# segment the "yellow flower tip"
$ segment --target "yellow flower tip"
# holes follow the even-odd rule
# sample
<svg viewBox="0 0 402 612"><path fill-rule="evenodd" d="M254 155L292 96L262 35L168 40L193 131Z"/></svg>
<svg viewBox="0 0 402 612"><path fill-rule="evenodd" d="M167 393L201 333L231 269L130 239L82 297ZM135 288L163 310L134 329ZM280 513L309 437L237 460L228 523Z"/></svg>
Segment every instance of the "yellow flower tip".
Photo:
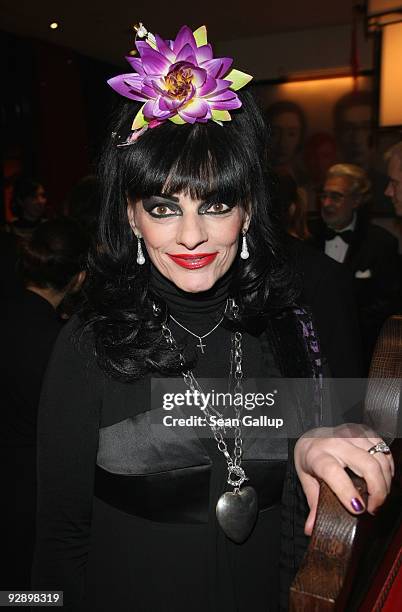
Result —
<svg viewBox="0 0 402 612"><path fill-rule="evenodd" d="M239 70L233 69L226 75L225 79L232 81L232 86L231 84L230 89L236 91L240 89L246 85L252 80L252 76Z"/></svg>
<svg viewBox="0 0 402 612"><path fill-rule="evenodd" d="M143 114L143 107L146 105L144 104L138 112L134 119L131 129L135 130L139 129L143 127L147 124L147 122Z"/></svg>
<svg viewBox="0 0 402 612"><path fill-rule="evenodd" d="M193 33L197 46L198 48L207 44L207 30L205 25L204 25L202 26L201 26L196 30Z"/></svg>
<svg viewBox="0 0 402 612"><path fill-rule="evenodd" d="M213 109L211 113L213 120L219 122L225 121L229 121L231 120L231 116L228 110L221 110Z"/></svg>
<svg viewBox="0 0 402 612"><path fill-rule="evenodd" d="M169 118L169 120L177 125L184 125L186 122L177 114L172 117Z"/></svg>

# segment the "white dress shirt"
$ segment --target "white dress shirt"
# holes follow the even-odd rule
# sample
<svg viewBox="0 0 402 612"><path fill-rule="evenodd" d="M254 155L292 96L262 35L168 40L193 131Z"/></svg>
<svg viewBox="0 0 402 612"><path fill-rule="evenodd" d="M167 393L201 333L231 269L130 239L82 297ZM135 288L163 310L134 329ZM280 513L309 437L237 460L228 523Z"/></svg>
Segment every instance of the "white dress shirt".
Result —
<svg viewBox="0 0 402 612"><path fill-rule="evenodd" d="M339 236L335 236L333 239L325 241L325 254L332 258L339 263L343 263L345 259L349 245ZM356 223L356 213L354 213L351 223L347 226L337 231L345 231L350 230L354 231Z"/></svg>

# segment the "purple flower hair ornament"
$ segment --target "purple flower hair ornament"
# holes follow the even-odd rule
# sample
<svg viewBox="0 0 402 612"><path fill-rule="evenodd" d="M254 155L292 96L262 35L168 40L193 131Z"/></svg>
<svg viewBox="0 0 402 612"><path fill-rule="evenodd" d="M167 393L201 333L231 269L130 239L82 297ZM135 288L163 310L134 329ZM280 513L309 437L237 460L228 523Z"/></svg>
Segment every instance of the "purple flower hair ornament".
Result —
<svg viewBox="0 0 402 612"><path fill-rule="evenodd" d="M108 84L120 95L143 103L132 124L132 133L122 146L134 143L146 129L156 127L168 120L179 125L187 123L206 123L209 119L220 124L231 119L230 110L241 108L241 101L235 92L250 82L252 76L232 68L232 58L214 58L212 48L208 43L206 27L202 26L193 32L188 26L183 26L174 40L163 40L160 36L149 33L141 23L137 27L136 46L140 57L126 57L135 72L116 76L108 80Z"/></svg>

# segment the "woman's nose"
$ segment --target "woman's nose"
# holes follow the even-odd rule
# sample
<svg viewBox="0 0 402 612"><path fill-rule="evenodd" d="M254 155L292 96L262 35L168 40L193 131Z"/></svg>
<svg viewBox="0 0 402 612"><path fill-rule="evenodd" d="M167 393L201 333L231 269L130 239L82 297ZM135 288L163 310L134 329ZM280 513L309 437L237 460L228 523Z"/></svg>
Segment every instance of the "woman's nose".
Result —
<svg viewBox="0 0 402 612"><path fill-rule="evenodd" d="M176 238L177 244L180 244L184 246L189 250L194 250L199 245L207 241L208 237L205 226L203 216L196 213L187 213L185 212L181 219L180 226Z"/></svg>

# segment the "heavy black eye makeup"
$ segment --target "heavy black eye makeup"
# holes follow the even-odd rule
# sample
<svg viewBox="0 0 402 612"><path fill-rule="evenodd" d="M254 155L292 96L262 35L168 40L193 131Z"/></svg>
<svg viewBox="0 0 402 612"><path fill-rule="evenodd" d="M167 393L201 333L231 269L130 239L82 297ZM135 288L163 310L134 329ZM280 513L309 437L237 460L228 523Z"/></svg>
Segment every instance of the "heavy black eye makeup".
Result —
<svg viewBox="0 0 402 612"><path fill-rule="evenodd" d="M182 211L179 205L178 206L179 199L173 196L166 197L160 196L151 196L153 197L143 199L142 202L145 211L155 218L167 217L179 215L182 215Z"/></svg>
<svg viewBox="0 0 402 612"><path fill-rule="evenodd" d="M217 201L209 201L202 203L198 209L198 214L203 214L222 215L231 211L237 204L229 204Z"/></svg>
<svg viewBox="0 0 402 612"><path fill-rule="evenodd" d="M142 203L144 210L154 218L163 218L183 215L183 211L179 204L179 199L175 196L152 196L148 198L143 198ZM208 200L200 204L197 210L198 214L219 215L223 215L230 212L237 204L228 204L212 199L208 198Z"/></svg>

